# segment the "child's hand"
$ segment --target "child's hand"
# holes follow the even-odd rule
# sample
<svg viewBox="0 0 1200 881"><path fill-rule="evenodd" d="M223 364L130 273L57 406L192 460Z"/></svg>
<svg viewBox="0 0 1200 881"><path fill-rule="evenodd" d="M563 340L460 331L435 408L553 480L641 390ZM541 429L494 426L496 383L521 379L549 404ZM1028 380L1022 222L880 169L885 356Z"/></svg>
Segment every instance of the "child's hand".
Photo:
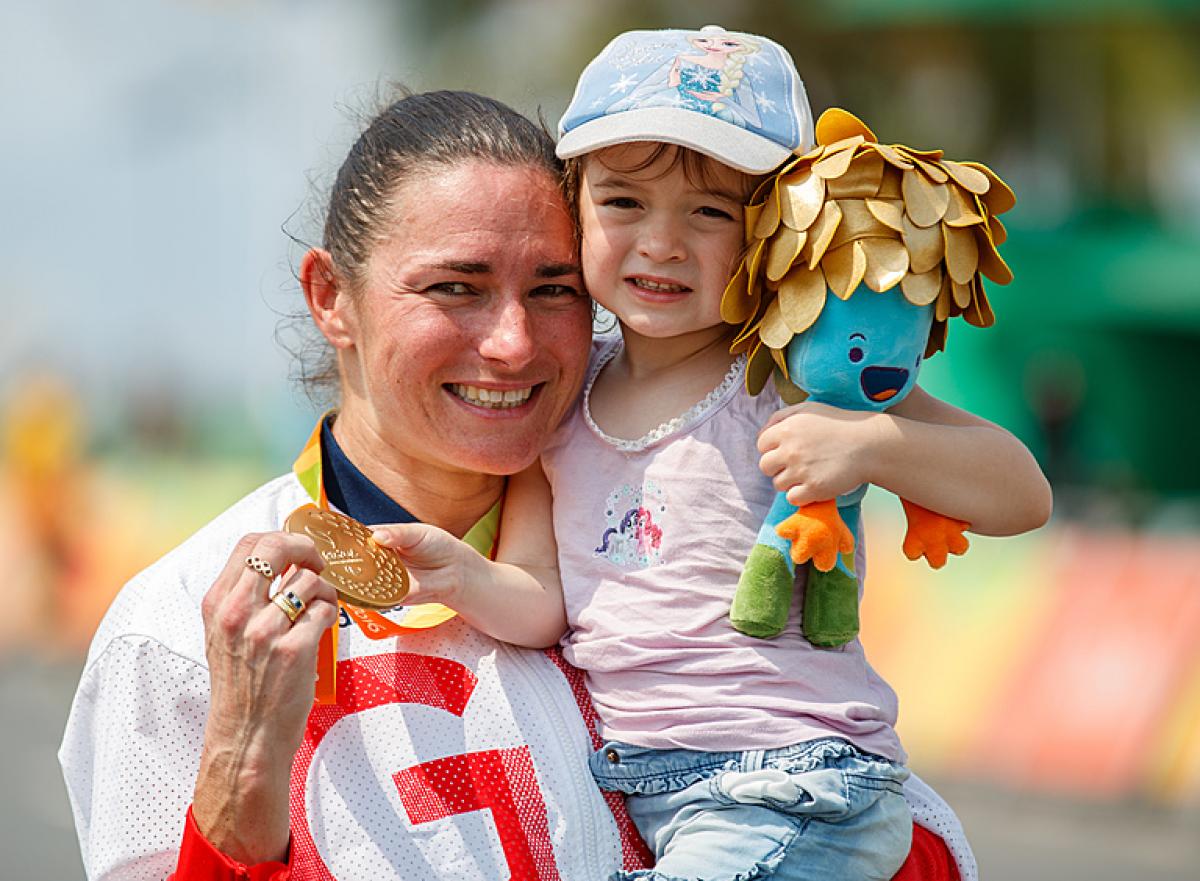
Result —
<svg viewBox="0 0 1200 881"><path fill-rule="evenodd" d="M871 480L866 467L870 460L870 446L875 437L873 412L846 410L811 401L805 402L776 411L759 436L760 468L771 479L777 491L786 491L788 502L798 506L833 499Z"/></svg>
<svg viewBox="0 0 1200 881"><path fill-rule="evenodd" d="M382 524L372 528L372 539L381 546L392 548L399 553L409 571L410 579L410 590L405 603L438 603L457 609L471 556L479 557L472 548L442 529L422 523Z"/></svg>

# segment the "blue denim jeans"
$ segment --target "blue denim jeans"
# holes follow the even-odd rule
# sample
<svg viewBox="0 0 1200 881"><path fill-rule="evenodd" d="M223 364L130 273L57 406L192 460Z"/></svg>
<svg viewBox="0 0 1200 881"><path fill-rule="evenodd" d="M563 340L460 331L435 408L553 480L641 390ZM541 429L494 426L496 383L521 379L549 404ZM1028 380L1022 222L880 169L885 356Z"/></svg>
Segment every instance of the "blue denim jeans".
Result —
<svg viewBox="0 0 1200 881"><path fill-rule="evenodd" d="M862 752L843 739L825 738L774 750L741 752L710 752L647 749L617 742L607 743L590 758L591 771L602 789L626 792L628 812L657 859L654 869L615 873L611 879L653 879L659 881L734 881L768 878L774 881L850 881L857 879L890 879L904 862L910 848L912 819L900 789L909 772L902 765Z"/></svg>

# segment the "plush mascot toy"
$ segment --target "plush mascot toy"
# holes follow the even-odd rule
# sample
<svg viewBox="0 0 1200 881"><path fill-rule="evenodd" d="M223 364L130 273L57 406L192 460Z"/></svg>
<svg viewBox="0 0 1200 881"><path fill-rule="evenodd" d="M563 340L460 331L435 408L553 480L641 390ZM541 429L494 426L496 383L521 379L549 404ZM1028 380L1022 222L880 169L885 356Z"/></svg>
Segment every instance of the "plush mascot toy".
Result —
<svg viewBox="0 0 1200 881"><path fill-rule="evenodd" d="M826 111L816 124L816 149L789 162L759 189L746 210L747 254L722 299L722 318L741 327L733 351L748 351L747 386L756 395L772 374L785 401L812 400L847 409L882 411L902 401L915 385L921 360L944 348L948 319L961 314L972 326L987 327L995 321L979 273L1000 284L1010 283L1013 275L995 248L1007 235L997 215L1014 207L1014 193L989 169L979 163L946 161L940 152L879 143L871 130L853 115L837 108ZM752 636L775 637L786 625L797 565L808 564L803 613L804 636L815 645L836 648L857 636L859 589L853 554L865 485L841 498L795 507L780 492L767 516L745 566L731 609L733 627ZM912 560L924 556L935 569L966 549L965 524L902 500L908 523L903 552Z"/></svg>

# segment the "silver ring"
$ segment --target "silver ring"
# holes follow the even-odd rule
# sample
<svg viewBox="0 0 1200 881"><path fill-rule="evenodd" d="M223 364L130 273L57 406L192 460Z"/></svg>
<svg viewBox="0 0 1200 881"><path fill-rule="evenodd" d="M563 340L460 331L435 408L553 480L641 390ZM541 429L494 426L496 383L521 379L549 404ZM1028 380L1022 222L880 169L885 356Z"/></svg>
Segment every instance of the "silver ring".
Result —
<svg viewBox="0 0 1200 881"><path fill-rule="evenodd" d="M306 607L306 603L290 590L285 589L275 593L270 599L288 618L290 623L294 623Z"/></svg>
<svg viewBox="0 0 1200 881"><path fill-rule="evenodd" d="M246 558L244 562L247 567L252 570L272 581L276 578L275 574L269 562L255 555L251 555Z"/></svg>

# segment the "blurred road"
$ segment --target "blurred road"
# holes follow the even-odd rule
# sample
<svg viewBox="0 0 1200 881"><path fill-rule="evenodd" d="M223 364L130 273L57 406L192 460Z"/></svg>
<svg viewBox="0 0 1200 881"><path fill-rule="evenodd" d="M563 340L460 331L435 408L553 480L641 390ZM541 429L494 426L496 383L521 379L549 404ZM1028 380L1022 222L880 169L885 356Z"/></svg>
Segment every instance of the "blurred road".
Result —
<svg viewBox="0 0 1200 881"><path fill-rule="evenodd" d="M50 664L19 656L7 656L0 660L0 704L3 720L0 731L0 851L5 881L77 881L84 877L69 806L56 754L80 670L79 662Z"/></svg>
<svg viewBox="0 0 1200 881"><path fill-rule="evenodd" d="M962 818L978 858L983 881L1195 881L1200 878L1200 815L1138 804L1094 805L1001 792L989 787L934 781ZM68 804L55 756L79 670L78 663L48 663L12 656L0 662L0 701L4 719L0 732L0 855L4 881L78 881L83 877Z"/></svg>

